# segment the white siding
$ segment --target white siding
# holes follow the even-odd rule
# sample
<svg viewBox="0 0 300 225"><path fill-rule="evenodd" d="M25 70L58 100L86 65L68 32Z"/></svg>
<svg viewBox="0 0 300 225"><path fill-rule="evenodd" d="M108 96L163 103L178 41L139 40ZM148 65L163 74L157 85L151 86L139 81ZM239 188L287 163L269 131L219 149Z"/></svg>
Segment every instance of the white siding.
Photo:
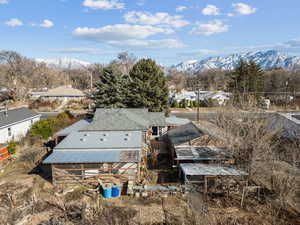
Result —
<svg viewBox="0 0 300 225"><path fill-rule="evenodd" d="M32 124L40 119L38 116L37 118L31 119L18 123L14 124L10 126L7 126L3 128L0 128L0 143L5 143L10 141L14 139L15 141L19 141L20 139L26 135L30 128ZM11 136L9 136L9 127L11 130Z"/></svg>

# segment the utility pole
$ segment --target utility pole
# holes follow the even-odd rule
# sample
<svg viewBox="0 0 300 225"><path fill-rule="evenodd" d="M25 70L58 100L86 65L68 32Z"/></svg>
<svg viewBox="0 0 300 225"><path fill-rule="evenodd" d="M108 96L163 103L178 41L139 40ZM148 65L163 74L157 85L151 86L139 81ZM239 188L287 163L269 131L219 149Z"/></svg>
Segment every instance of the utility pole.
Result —
<svg viewBox="0 0 300 225"><path fill-rule="evenodd" d="M287 110L287 101L288 101L287 97L288 91L289 79L288 79L285 84L286 88L285 93L285 110Z"/></svg>
<svg viewBox="0 0 300 225"><path fill-rule="evenodd" d="M198 86L198 90L197 93L198 91L197 96L197 120L199 123L200 119L200 93L199 84Z"/></svg>
<svg viewBox="0 0 300 225"><path fill-rule="evenodd" d="M91 91L93 87L93 74L94 73L90 72L90 83L91 87L90 85Z"/></svg>

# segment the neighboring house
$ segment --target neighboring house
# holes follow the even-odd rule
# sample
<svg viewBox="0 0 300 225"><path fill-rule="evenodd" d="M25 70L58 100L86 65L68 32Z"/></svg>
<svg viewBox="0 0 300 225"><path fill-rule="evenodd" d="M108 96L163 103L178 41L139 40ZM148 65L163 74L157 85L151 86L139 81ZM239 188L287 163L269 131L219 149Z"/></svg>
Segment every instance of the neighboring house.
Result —
<svg viewBox="0 0 300 225"><path fill-rule="evenodd" d="M231 94L223 91L199 91L199 98L200 102L210 101L214 101L217 103L216 104L221 106L226 104L226 103L230 98ZM170 101L171 102L177 101L179 103L183 101L184 100L188 102L189 105L192 102L198 101L198 91L185 91L179 94L173 93L169 95Z"/></svg>
<svg viewBox="0 0 300 225"><path fill-rule="evenodd" d="M300 143L300 112L293 112L291 113L277 113L270 117L266 122L268 131L274 133L278 136L277 141L277 149L278 149L277 153L278 159L279 159L288 163L300 165L300 147L299 149Z"/></svg>
<svg viewBox="0 0 300 225"><path fill-rule="evenodd" d="M66 101L71 100L80 100L85 98L86 96L86 95L83 91L73 88L70 86L61 86L56 88L48 90L49 91L39 96L44 99L54 100L58 99Z"/></svg>
<svg viewBox="0 0 300 225"><path fill-rule="evenodd" d="M293 112L291 113L277 113L272 116L268 121L268 128L269 130L277 133L281 136L291 140L295 140L300 139L300 113L298 112Z"/></svg>
<svg viewBox="0 0 300 225"><path fill-rule="evenodd" d="M55 136L63 139L54 149L52 153L45 159L43 163L52 165L52 177L54 183L91 182L98 182L99 178L104 183L118 182L124 184L129 181L136 181L139 177L139 169L145 165L144 159L147 153L147 143L150 139L160 135L167 131L168 124L167 124L163 113L158 113L150 112L146 109L110 109L98 108L95 113L94 117L91 121L87 120L82 120L63 130L56 133Z"/></svg>
<svg viewBox="0 0 300 225"><path fill-rule="evenodd" d="M6 143L12 140L18 141L21 138L25 136L31 127L33 123L39 120L41 115L25 107L21 107L23 108L19 108L1 111L0 114L0 143Z"/></svg>

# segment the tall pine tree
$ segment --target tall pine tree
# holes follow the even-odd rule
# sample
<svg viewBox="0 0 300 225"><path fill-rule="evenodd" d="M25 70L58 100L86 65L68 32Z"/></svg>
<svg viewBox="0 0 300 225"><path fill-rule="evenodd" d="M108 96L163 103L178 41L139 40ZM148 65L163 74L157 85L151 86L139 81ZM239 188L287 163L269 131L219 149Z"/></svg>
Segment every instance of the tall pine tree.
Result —
<svg viewBox="0 0 300 225"><path fill-rule="evenodd" d="M248 65L248 83L249 81L248 87L248 91L254 93L257 99L261 96L263 95L260 93L264 91L264 73L262 69L259 65L252 61L250 61Z"/></svg>
<svg viewBox="0 0 300 225"><path fill-rule="evenodd" d="M243 60L241 60L238 65L235 69L232 74L231 80L229 83L229 90L235 93L236 100L238 100L242 96L244 100L247 99L247 96L255 96L258 101L262 95L261 93L264 91L264 73L260 66L254 62L253 61L247 62Z"/></svg>
<svg viewBox="0 0 300 225"><path fill-rule="evenodd" d="M126 85L127 81L126 77L124 77L116 65L111 65L102 69L99 73L99 80L96 85L97 90L93 96L94 103L96 108L119 108L126 107Z"/></svg>
<svg viewBox="0 0 300 225"><path fill-rule="evenodd" d="M130 81L128 87L128 100L127 105L128 107L139 108L143 107L147 108L151 111L156 112L160 112L165 110L169 108L168 97L168 91L166 83L166 79L163 72L159 66L153 60L149 59L141 59L135 64L129 73Z"/></svg>

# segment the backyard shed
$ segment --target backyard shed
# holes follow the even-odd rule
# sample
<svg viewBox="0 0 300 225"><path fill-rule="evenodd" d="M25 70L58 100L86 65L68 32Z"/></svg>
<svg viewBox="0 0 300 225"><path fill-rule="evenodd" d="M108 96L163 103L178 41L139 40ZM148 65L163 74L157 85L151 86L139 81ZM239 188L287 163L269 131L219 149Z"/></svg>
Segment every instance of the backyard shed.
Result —
<svg viewBox="0 0 300 225"><path fill-rule="evenodd" d="M205 192L207 192L207 185L209 181L209 180L213 180L217 178L218 177L226 177L239 176L241 177L249 175L247 173L239 169L232 166L227 166L215 164L190 163L183 163L181 164L180 165L180 176L183 180L185 184L204 184L205 188Z"/></svg>

